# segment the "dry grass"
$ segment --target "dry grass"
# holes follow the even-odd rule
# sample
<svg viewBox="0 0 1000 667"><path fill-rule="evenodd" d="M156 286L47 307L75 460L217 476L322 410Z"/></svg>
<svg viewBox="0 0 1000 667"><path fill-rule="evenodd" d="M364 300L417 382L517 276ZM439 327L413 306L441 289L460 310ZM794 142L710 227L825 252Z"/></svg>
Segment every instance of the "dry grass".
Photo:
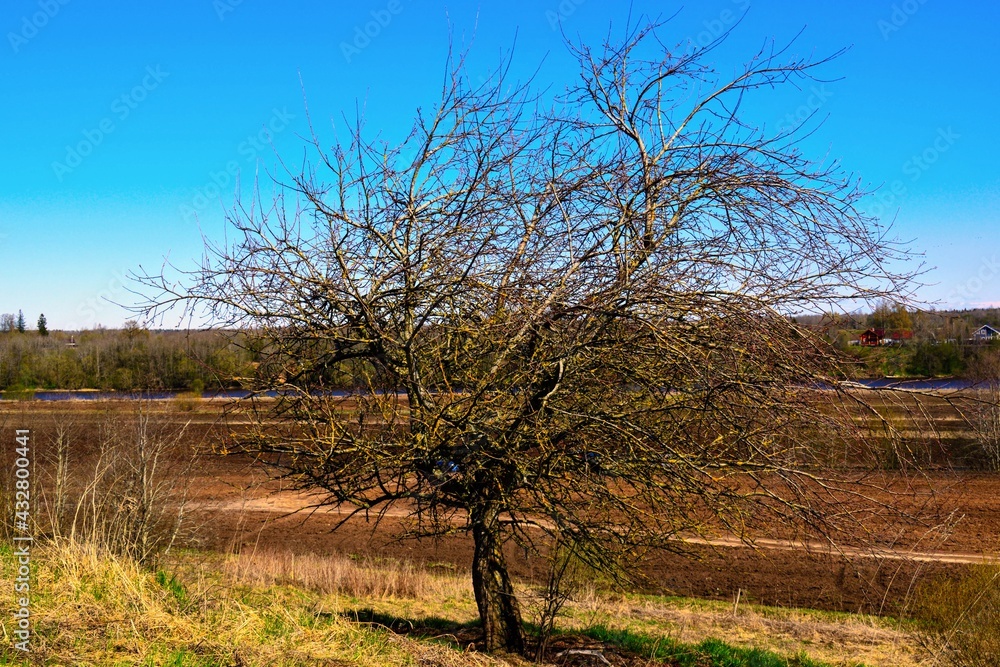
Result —
<svg viewBox="0 0 1000 667"><path fill-rule="evenodd" d="M915 667L923 663L924 654L917 639L895 621L872 616L703 601L601 593L587 587L567 604L556 626L562 630L580 630L598 625L695 644L709 638L721 638L736 647L767 649L788 656L803 654L833 665L854 665L860 663L874 667ZM265 585L292 584L327 594L326 603L342 609L365 607L384 614L415 620L434 616L462 624L477 618L476 605L466 573L435 573L403 562L354 560L343 556L295 556L286 552L231 556L225 563L225 570L238 581ZM527 617L531 618L532 604L539 602L540 592L521 585L519 594L529 607Z"/></svg>
<svg viewBox="0 0 1000 667"><path fill-rule="evenodd" d="M993 667L1000 663L1000 564L994 563L971 568L963 575L924 582L918 591L913 611L915 617L920 621L928 648L936 658L933 664L952 665L959 667Z"/></svg>
<svg viewBox="0 0 1000 667"><path fill-rule="evenodd" d="M236 581L243 584L260 585L290 584L326 594L381 601L395 599L430 600L471 599L472 591L468 577L451 574L430 574L426 568L390 559L354 559L343 555L321 556L313 554L297 555L289 551L260 551L233 556L225 561L225 570Z"/></svg>
<svg viewBox="0 0 1000 667"><path fill-rule="evenodd" d="M351 620L352 613L362 609L416 621L431 617L461 624L476 618L475 602L465 573L432 571L399 561L294 555L288 552L260 552L226 556L191 551L175 555L169 569L174 575L147 572L128 559L106 555L90 547L66 544L46 547L38 552L33 604L36 633L33 656L42 665L190 665L194 666L277 665L455 666L526 664L457 651L436 643L410 640ZM602 594L590 589L578 595L565 609L556 626L565 631L599 625L693 644L714 636L734 646L764 648L786 656L804 654L831 664L909 667L921 664L917 642L894 623L872 617L689 600ZM4 551L1 587L10 587L14 564L10 551ZM0 664L21 664L9 644L0 650ZM530 600L532 591L522 586L523 599ZM10 616L2 618L6 633L10 631Z"/></svg>
<svg viewBox="0 0 1000 667"><path fill-rule="evenodd" d="M49 665L166 665L229 666L368 665L376 667L415 665L469 667L507 664L486 656L465 654L437 644L422 643L355 624L340 615L336 607L328 607L321 596L285 586L255 587L235 585L210 571L202 570L182 587L163 576L145 571L129 560L103 554L90 547L67 545L46 547L35 554L37 566L33 606L36 633L31 654L32 662ZM22 664L23 656L6 644L0 648L0 664ZM10 591L14 563L10 551L4 552L2 586ZM10 637L10 617L3 617L4 632Z"/></svg>

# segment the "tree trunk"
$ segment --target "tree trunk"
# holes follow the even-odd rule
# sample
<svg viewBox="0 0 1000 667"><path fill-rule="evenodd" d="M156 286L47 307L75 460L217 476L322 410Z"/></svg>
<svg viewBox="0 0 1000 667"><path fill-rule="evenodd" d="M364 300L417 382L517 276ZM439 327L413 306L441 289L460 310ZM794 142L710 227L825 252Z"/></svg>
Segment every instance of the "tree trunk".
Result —
<svg viewBox="0 0 1000 667"><path fill-rule="evenodd" d="M502 551L498 513L494 508L488 508L473 514L473 534L475 546L472 575L475 595L484 633L485 650L492 651L502 648L511 653L524 654L524 643L521 614Z"/></svg>

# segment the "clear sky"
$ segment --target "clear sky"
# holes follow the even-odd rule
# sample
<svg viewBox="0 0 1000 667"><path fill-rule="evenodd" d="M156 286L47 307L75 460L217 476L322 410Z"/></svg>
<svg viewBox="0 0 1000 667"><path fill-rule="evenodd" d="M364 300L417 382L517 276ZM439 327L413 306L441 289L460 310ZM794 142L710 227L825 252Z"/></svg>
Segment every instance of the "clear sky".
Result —
<svg viewBox="0 0 1000 667"><path fill-rule="evenodd" d="M370 129L393 134L407 129L416 106L431 104L439 90L450 30L459 45L473 39L471 68L485 72L516 39L515 68L527 74L543 62L537 81L561 87L574 74L557 28L593 41L626 22L629 4L591 0L480 2L397 0L356 1L175 0L168 3L68 0L7 0L0 9L0 65L4 94L0 120L0 313L22 310L32 326L41 311L55 330L119 325L130 316L110 302L131 302L126 275L139 266L157 269L166 257L182 265L200 256L203 235L217 240L223 235L223 210L232 203L237 172L244 184L275 169L279 156L293 165L302 163L306 104L326 141L362 106ZM968 0L849 0L818 2L779 0L711 0L686 4L634 0L632 15L675 16L663 31L668 42L704 42L744 18L712 59L723 72L731 71L770 38L785 43L801 31L793 51L820 58L846 46L851 50L823 70L830 83L758 97L756 112L775 126L813 109L824 121L805 147L818 158L831 156L881 190L869 206L890 219L933 268L919 296L944 308L1000 303L1000 148L994 128L1000 106L998 4Z"/></svg>

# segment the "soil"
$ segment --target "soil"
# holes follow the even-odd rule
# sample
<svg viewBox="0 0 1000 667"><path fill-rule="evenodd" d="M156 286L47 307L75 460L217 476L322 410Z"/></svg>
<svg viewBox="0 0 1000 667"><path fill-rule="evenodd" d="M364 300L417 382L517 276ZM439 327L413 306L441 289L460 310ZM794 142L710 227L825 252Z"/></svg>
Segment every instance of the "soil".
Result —
<svg viewBox="0 0 1000 667"><path fill-rule="evenodd" d="M924 532L881 536L880 557L861 549L840 554L824 549L777 548L763 541L758 549L720 544L687 544L685 554L658 553L646 558L642 568L646 578L639 590L651 593L732 600L738 592L743 601L833 610L896 613L906 604L917 582L928 576L950 576L970 566L962 562L947 562L949 553L967 560L998 553L1000 541L1000 475L941 469L920 478L918 483L934 490L938 516L949 517L938 526L926 526ZM420 541L401 538L409 526L405 511L377 518L358 515L334 530L345 517L337 510L289 512L309 505L308 499L284 493L274 496L277 486L267 481L266 474L247 459L210 453L208 445L239 424L221 422L219 404L205 400L193 408L164 400L153 407L159 420L178 426L188 424L184 441L203 452L194 468L180 467L190 451L176 451L173 463L189 477L190 523L182 545L229 552L250 549L287 549L298 553L371 555L468 568L473 553L470 538L460 533ZM82 462L96 451L101 427L111 415L135 411L132 405L81 405L82 401L56 405L32 403L0 405L0 434L12 442L14 428L31 428L40 465L45 465L58 422L71 423L74 455ZM546 564L511 546L507 553L514 575L537 580ZM931 556L923 559L906 558L907 553L915 550Z"/></svg>

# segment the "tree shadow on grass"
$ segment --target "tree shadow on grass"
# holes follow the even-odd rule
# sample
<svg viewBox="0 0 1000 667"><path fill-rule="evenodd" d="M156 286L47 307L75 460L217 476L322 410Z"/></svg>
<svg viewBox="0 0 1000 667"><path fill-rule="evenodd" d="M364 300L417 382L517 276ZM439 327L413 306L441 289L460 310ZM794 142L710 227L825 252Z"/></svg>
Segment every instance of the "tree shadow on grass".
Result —
<svg viewBox="0 0 1000 667"><path fill-rule="evenodd" d="M581 667L595 665L609 665L631 667L658 665L673 667L829 667L823 663L811 660L802 655L786 657L764 650L739 648L711 638L698 644L685 644L667 637L654 637L642 633L595 626L584 630L561 631L557 629L549 640L543 660L565 667ZM479 620L460 623L440 617L407 618L364 608L340 612L339 616L351 621L421 640L441 642L459 650L478 650L483 639ZM527 654L535 655L538 627L526 622Z"/></svg>
<svg viewBox="0 0 1000 667"><path fill-rule="evenodd" d="M416 618L408 618L376 611L370 608L360 608L339 612L341 617L357 623L385 629L396 634L407 635L416 638L442 641L463 648L481 641L483 635L479 619L463 623L440 617L432 616Z"/></svg>
<svg viewBox="0 0 1000 667"><path fill-rule="evenodd" d="M479 619L463 623L440 617L432 616L417 618L407 618L366 608L359 608L340 612L339 616L353 622L425 641L436 641L463 651L480 650L483 635ZM637 660L639 656L622 652L620 647L579 632L563 632L557 630L551 639L545 657L549 661L565 667L574 667L595 664L607 664L603 662L592 663L595 654L618 656L613 665L651 665L647 660ZM535 656L538 628L534 624L525 623L525 630L528 656ZM669 662L659 662L651 664L664 665L674 665Z"/></svg>

